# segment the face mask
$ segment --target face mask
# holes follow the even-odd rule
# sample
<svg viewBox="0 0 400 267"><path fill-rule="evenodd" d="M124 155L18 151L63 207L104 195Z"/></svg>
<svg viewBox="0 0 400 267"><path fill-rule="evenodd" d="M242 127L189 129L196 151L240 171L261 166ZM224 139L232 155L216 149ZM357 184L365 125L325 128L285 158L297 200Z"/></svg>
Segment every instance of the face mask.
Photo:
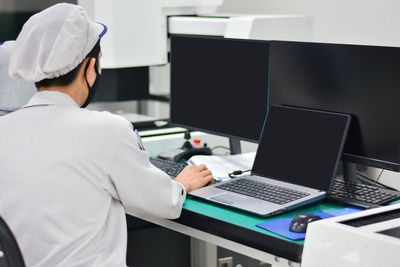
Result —
<svg viewBox="0 0 400 267"><path fill-rule="evenodd" d="M94 97L98 87L99 81L101 76L98 70L98 66L96 61L95 67L95 71L97 75L95 81L91 87L90 86L86 78L86 81L88 88L89 91L88 96L85 102L81 107L81 108L85 108L91 102ZM85 74L87 71L87 69L89 64L88 63L85 70Z"/></svg>

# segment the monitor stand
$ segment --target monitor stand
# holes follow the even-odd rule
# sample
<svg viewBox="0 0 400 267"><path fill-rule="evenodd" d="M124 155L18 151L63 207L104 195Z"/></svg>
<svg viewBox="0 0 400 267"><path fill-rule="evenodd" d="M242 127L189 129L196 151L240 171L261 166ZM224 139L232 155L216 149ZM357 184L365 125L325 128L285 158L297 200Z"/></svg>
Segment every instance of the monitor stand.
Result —
<svg viewBox="0 0 400 267"><path fill-rule="evenodd" d="M238 139L230 137L229 139L229 143L231 154L231 155L240 154L242 153L240 139Z"/></svg>
<svg viewBox="0 0 400 267"><path fill-rule="evenodd" d="M343 180L348 183L352 183L354 184L358 183L357 174L357 164L343 161Z"/></svg>

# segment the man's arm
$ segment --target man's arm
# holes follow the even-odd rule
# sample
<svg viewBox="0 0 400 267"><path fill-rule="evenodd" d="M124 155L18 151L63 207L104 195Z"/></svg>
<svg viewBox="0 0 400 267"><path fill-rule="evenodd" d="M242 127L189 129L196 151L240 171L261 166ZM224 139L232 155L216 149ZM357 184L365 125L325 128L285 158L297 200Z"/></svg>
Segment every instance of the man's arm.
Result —
<svg viewBox="0 0 400 267"><path fill-rule="evenodd" d="M122 133L111 156L110 173L110 179L116 189L119 199L122 203L127 211L142 211L156 216L168 218L174 218L179 217L184 200L186 196L186 192L199 188L213 181L212 173L203 165L186 167L178 176L174 182L168 175L154 166L149 161L149 154L139 148L139 141L130 124L126 127L122 127ZM182 190L182 184L185 190Z"/></svg>

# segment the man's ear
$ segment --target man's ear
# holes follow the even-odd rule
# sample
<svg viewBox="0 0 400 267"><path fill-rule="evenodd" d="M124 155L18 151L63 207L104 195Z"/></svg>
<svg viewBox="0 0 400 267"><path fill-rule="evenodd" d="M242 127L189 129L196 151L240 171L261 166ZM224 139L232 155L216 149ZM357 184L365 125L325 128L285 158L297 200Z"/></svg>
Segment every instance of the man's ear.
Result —
<svg viewBox="0 0 400 267"><path fill-rule="evenodd" d="M96 77L97 75L95 70L96 58L90 58L87 64L88 64L88 66L86 70L86 77L87 81L91 87L94 83L96 79Z"/></svg>

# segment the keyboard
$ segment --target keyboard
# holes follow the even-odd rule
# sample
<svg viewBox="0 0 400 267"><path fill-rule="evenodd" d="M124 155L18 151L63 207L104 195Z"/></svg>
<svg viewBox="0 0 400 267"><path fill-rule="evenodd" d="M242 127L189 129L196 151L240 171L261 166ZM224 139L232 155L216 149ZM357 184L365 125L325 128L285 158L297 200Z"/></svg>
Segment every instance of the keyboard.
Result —
<svg viewBox="0 0 400 267"><path fill-rule="evenodd" d="M395 200L400 198L400 192L384 189L376 186L364 184L357 183L357 184L352 183L348 183L340 180L335 180L333 186L332 190L328 198L329 199L334 200L348 204L362 207L366 208L370 208L377 207Z"/></svg>
<svg viewBox="0 0 400 267"><path fill-rule="evenodd" d="M150 162L155 166L165 172L170 176L174 178L184 169L184 166L178 163L167 160L156 158L150 158Z"/></svg>
<svg viewBox="0 0 400 267"><path fill-rule="evenodd" d="M278 204L284 204L309 195L306 193L285 188L256 181L248 179L241 179L237 180L233 180L233 181L216 186L218 188L233 192L252 197L266 201L272 202Z"/></svg>

